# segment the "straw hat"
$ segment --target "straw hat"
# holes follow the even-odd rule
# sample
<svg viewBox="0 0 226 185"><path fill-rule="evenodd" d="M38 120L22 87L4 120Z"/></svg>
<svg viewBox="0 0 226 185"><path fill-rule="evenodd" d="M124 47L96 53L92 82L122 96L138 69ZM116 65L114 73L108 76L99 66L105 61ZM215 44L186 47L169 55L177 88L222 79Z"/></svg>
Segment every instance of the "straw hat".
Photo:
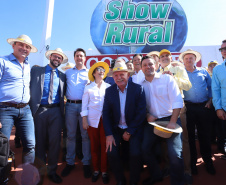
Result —
<svg viewBox="0 0 226 185"><path fill-rule="evenodd" d="M109 71L109 65L107 63L100 61L91 66L91 68L89 70L88 74L89 80L93 82L95 80L93 76L93 71L98 67L103 67L105 69L104 78L106 77Z"/></svg>
<svg viewBox="0 0 226 185"><path fill-rule="evenodd" d="M180 133L182 132L182 128L177 124L176 123L176 128L174 129L170 129L165 127L168 125L169 121L158 121L154 122L150 122L148 123L154 126L154 133L159 136L165 138L170 138L173 133Z"/></svg>
<svg viewBox="0 0 226 185"><path fill-rule="evenodd" d="M68 62L68 58L63 52L61 48L57 48L54 50L48 50L45 54L47 59L49 60L50 55L54 53L61 55L63 57L63 61L62 64L67 63Z"/></svg>
<svg viewBox="0 0 226 185"><path fill-rule="evenodd" d="M12 45L16 42L20 42L28 45L31 47L31 51L29 51L34 53L38 51L36 47L32 45L32 41L29 36L23 34L23 35L18 36L16 39L12 38L7 39L7 42L11 45Z"/></svg>
<svg viewBox="0 0 226 185"><path fill-rule="evenodd" d="M184 64L179 61L174 60L174 61L171 62L171 65L174 65L175 64L183 68L185 68Z"/></svg>
<svg viewBox="0 0 226 185"><path fill-rule="evenodd" d="M60 68L64 71L66 71L68 69L72 68L76 65L74 64L69 62L64 66Z"/></svg>
<svg viewBox="0 0 226 185"><path fill-rule="evenodd" d="M134 71L128 69L125 63L123 62L117 62L114 67L113 70L108 73L107 76L111 77L112 76L114 72L122 71L129 72L131 77L134 73Z"/></svg>
<svg viewBox="0 0 226 185"><path fill-rule="evenodd" d="M182 63L183 61L183 59L186 54L192 54L196 56L196 61L195 62L196 64L199 60L200 62L201 56L202 55L198 52L191 49L187 49L189 50L183 52L179 55L179 59Z"/></svg>
<svg viewBox="0 0 226 185"><path fill-rule="evenodd" d="M155 55L159 57L159 53L161 52L156 51L152 51L147 54L149 56Z"/></svg>

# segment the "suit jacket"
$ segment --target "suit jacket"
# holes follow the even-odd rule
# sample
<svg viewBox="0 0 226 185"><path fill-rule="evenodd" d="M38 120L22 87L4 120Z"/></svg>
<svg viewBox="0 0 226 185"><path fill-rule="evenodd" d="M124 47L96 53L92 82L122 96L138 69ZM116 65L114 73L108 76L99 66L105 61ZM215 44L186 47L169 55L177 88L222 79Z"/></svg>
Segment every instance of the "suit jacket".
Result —
<svg viewBox="0 0 226 185"><path fill-rule="evenodd" d="M125 112L125 118L127 126L128 126L127 131L132 135L137 133L139 134L143 133L139 131L141 131L143 127L143 123L146 118L146 105L145 94L144 90L142 86L134 83L132 82L128 82L126 99ZM105 133L106 136L110 135L114 135L114 133L119 123L121 115L120 109L120 105L119 92L116 84L115 84L106 89L106 90L103 108L103 122Z"/></svg>
<svg viewBox="0 0 226 185"><path fill-rule="evenodd" d="M39 107L41 103L41 99L43 95L43 91L45 75L45 67L32 67L31 72L30 91L31 99L30 97L30 102L29 102L32 114L34 116ZM60 83L59 81L60 89L60 106L62 114L63 116L64 114L64 97L66 90L66 78L65 74L58 70Z"/></svg>

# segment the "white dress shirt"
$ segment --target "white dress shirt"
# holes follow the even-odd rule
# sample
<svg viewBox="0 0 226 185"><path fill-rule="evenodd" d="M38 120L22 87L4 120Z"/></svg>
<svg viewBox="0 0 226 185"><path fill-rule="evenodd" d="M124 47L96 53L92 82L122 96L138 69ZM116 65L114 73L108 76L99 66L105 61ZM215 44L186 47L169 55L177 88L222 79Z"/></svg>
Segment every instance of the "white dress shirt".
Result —
<svg viewBox="0 0 226 185"><path fill-rule="evenodd" d="M82 97L82 112L80 113L82 117L87 116L88 116L88 122L89 126L96 128L98 128L99 123L102 112L104 100L105 92L106 88L107 88L111 85L107 83L106 84L103 80L99 89L97 85L95 82L93 82L85 87L84 93Z"/></svg>
<svg viewBox="0 0 226 185"><path fill-rule="evenodd" d="M182 97L177 84L173 77L169 75L164 75L157 73L156 72L154 78L151 82L144 80L141 84L144 88L146 99L147 107L147 111L152 115L158 118L160 118L167 117L172 115L173 109L182 108L183 106L183 102Z"/></svg>
<svg viewBox="0 0 226 185"><path fill-rule="evenodd" d="M145 76L142 70L138 71L140 72L134 74L132 77L132 81L135 83L140 84L145 77Z"/></svg>

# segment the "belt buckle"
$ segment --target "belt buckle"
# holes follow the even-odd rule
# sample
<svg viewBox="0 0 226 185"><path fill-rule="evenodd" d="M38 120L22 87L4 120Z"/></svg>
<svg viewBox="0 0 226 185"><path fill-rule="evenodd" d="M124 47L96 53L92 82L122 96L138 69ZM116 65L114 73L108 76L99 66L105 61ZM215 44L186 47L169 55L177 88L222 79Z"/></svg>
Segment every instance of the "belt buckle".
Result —
<svg viewBox="0 0 226 185"><path fill-rule="evenodd" d="M17 104L16 108L21 108L25 107L25 104L24 103L20 103L18 104Z"/></svg>

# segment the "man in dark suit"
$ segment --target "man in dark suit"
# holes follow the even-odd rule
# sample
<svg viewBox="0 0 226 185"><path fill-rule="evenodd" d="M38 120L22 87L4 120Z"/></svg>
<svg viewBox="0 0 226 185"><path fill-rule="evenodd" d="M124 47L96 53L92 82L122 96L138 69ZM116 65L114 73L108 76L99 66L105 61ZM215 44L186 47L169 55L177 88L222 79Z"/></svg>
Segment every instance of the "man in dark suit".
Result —
<svg viewBox="0 0 226 185"><path fill-rule="evenodd" d="M55 50L50 50L46 52L46 56L50 61L50 63L44 67L33 67L31 70L31 77L30 88L31 94L30 105L33 117L34 117L36 140L36 156L35 163L39 165L39 170L41 177L41 182L43 177L46 161L46 150L48 147L48 175L49 179L55 183L61 183L62 179L56 174L57 164L59 153L60 147L61 131L63 122L64 114L64 97L66 89L66 78L64 73L60 72L57 68L62 63L66 63L68 59L66 55L62 51L59 47Z"/></svg>
<svg viewBox="0 0 226 185"><path fill-rule="evenodd" d="M106 91L103 109L103 122L105 131L106 139L106 151L107 151L111 167L117 181L117 185L126 185L126 180L124 176L123 170L120 158L120 152L119 148L122 140L129 142L129 146L130 176L130 184L134 185L138 184L141 169L142 165L141 158L141 145L143 126L143 122L146 116L146 105L145 96L143 88L139 85L132 82L128 82L129 77L132 72L126 68L126 63L116 63L112 71L115 84L110 87L106 89Z"/></svg>

